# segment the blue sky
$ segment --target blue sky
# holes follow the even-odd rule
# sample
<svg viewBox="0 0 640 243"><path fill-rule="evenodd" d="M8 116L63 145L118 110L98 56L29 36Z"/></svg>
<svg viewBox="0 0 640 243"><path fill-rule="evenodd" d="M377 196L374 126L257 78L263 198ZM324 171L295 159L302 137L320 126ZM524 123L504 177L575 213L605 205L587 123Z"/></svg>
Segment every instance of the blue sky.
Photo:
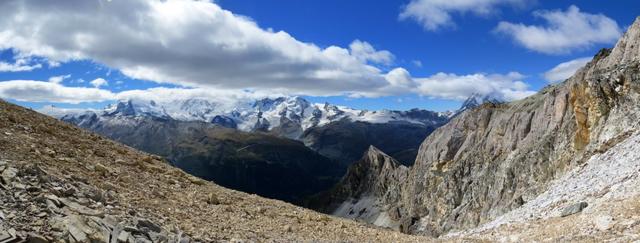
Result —
<svg viewBox="0 0 640 243"><path fill-rule="evenodd" d="M0 97L34 108L49 104L65 107L99 108L122 96L120 92L163 87L167 89L202 88L241 93L233 97L258 97L262 95L285 94L301 95L315 102L326 102L364 109L399 109L422 108L434 110L456 109L465 95L484 84L501 83L493 89L479 89L479 93L498 93L512 99L537 91L551 82L543 75L561 63L594 55L600 48L612 46L620 33L636 19L640 2L632 0L608 1L540 1L514 0L479 0L479 7L438 5L429 0L355 1L326 0L320 1L281 0L275 1L252 0L219 0L209 5L185 4L176 5L190 11L172 12L171 16L178 15L192 31L172 29L154 29L151 36L169 37L158 50L167 54L151 55L156 49L141 50L160 41L154 40L148 45L130 39L136 36L116 31L109 33L109 26L96 26L106 32L97 33L87 30L91 23L76 28L60 20L58 24L35 18L25 25L56 29L59 35L66 35L66 27L76 39L84 36L97 45L91 47L60 44L69 38L54 43L49 38L28 43L33 34L28 28L18 29L16 22L0 20L0 27L11 30L9 39L0 44L0 62L14 66L3 69L0 64ZM219 28L216 21L199 21L210 16L206 11L214 12L210 6L217 6L255 24L268 33L283 31L296 41L260 42L262 37L252 40L253 34L234 37L236 24ZM70 11L90 12L95 9L103 17L136 28L135 22L118 12L130 8L99 0L99 5L81 4L29 10L29 0L19 1L27 6L26 16L46 13L52 16ZM311 44L323 50L335 45L352 53L343 58L354 58L361 62L347 65L326 63L337 59L318 57L318 64L288 56L290 46L298 42ZM559 16L569 15L570 8L575 8L579 17L586 14L595 18L577 35L562 33L570 30L556 28L542 16L555 14ZM517 28L521 25L550 31L566 44L555 46L543 38L539 42L516 39L527 38L535 33ZM230 39L223 45L259 46L254 54L249 48L240 53L225 53L225 48L211 48L211 53L196 49L210 50L206 38ZM398 85L386 75L399 68L406 70L410 83ZM351 46L357 39L375 49L363 57L357 55ZM318 73L338 72L330 78L307 77L303 70L320 66ZM421 12L435 10L450 16L448 20L434 27L433 14ZM56 81L50 77L67 75L52 87L38 83L19 83L15 80ZM61 95L69 87L84 87L80 95ZM419 10L408 17L400 17L411 3ZM154 0L136 0L141 6ZM107 90L108 94L95 94L96 89ZM94 37L105 39L114 38L108 42L90 39ZM606 25L612 20L619 30ZM206 12L192 16L195 9ZM215 28L214 33L199 34ZM135 70L137 62L146 63ZM433 77L442 72L447 77ZM238 72L228 71L238 66ZM102 78L106 84L94 81ZM248 90L252 91L250 95L242 94ZM424 16L426 22L415 16ZM19 66L26 70L16 72ZM4 9L11 10L11 3ZM151 11L141 7L139 11Z"/></svg>

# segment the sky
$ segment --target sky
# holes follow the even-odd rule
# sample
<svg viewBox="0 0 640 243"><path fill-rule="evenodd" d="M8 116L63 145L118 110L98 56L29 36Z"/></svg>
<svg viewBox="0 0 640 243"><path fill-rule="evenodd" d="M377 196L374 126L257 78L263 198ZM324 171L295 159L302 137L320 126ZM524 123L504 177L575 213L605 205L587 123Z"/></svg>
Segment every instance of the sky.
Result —
<svg viewBox="0 0 640 243"><path fill-rule="evenodd" d="M475 93L494 96L507 100L517 100L532 94L547 85L563 81L588 62L599 49L612 47L637 16L640 2L633 0L604 1L464 0L402 0L380 1L219 0L214 1L170 0L71 0L60 2L37 0L7 0L0 3L0 98L36 109L49 104L70 108L100 108L119 99L140 98L161 100L203 98L221 102L231 102L286 95L300 95L314 102L325 102L368 110L421 108L440 111L457 109L465 98Z"/></svg>

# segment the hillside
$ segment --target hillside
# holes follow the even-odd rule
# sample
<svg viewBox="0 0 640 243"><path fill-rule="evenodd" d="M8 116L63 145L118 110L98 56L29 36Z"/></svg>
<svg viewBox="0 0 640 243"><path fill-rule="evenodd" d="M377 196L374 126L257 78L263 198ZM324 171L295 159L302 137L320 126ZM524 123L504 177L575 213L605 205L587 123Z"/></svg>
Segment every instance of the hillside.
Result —
<svg viewBox="0 0 640 243"><path fill-rule="evenodd" d="M191 176L154 157L27 109L0 101L0 168L2 179L0 186L0 239L28 238L34 242L45 242L55 240L106 242L117 239L124 241L144 240L180 242L199 241L209 242L253 240L272 242L312 240L335 241L423 242L429 239L369 227L363 224L320 214L285 203L227 189Z"/></svg>
<svg viewBox="0 0 640 243"><path fill-rule="evenodd" d="M344 166L313 151L298 141L274 136L260 132L245 132L200 121L181 121L170 118L161 119L156 117L142 116L88 116L68 117L63 120L145 152L161 156L177 167L191 174L229 188L298 204L302 198L326 189L333 185L346 170Z"/></svg>

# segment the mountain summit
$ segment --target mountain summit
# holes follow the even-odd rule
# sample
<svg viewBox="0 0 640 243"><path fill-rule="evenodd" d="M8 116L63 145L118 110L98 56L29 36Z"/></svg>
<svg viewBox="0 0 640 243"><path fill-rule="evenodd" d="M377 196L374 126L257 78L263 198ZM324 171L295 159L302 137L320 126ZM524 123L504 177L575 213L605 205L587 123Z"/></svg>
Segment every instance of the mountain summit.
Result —
<svg viewBox="0 0 640 243"><path fill-rule="evenodd" d="M464 111L472 109L486 103L497 104L505 103L504 99L500 98L496 95L493 94L483 95L479 93L475 93L465 100L461 106L455 113L458 114Z"/></svg>
<svg viewBox="0 0 640 243"><path fill-rule="evenodd" d="M135 99L122 100L105 108L101 111L89 110L85 112L79 112L75 110L66 110L48 106L40 111L65 120L78 120L79 116L86 115L86 112L93 113L100 117L127 116L133 117L142 116L164 119L172 119L182 121L199 121L216 123L244 131L255 131L274 132L281 136L293 139L300 139L304 132L309 129L345 119L354 122L358 121L379 124L394 122L401 122L426 125L439 124L448 119L448 114L416 109L409 111L396 111L386 110L376 111L360 110L328 104L313 104L301 97L293 96L291 97L266 98L250 102L239 102L234 105L220 104L202 99L191 99L160 102L151 100Z"/></svg>

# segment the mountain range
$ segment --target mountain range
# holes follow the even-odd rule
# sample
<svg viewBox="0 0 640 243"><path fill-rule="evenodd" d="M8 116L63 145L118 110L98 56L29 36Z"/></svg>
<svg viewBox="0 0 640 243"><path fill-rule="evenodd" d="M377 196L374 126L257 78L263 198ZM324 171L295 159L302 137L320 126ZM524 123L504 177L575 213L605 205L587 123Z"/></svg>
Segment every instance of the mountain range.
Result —
<svg viewBox="0 0 640 243"><path fill-rule="evenodd" d="M88 129L135 148L164 157L172 164L192 174L227 187L299 204L307 197L328 189L344 175L347 167L372 145L382 148L406 164L412 164L417 154L419 144L435 129L448 121L454 112L437 112L415 109L407 111L375 111L359 110L327 104L313 104L300 97L282 97L273 99L267 98L237 105L233 107L201 99L191 99L163 102L136 99L122 100L101 110L67 110L49 106L39 111L54 116L64 121Z"/></svg>

